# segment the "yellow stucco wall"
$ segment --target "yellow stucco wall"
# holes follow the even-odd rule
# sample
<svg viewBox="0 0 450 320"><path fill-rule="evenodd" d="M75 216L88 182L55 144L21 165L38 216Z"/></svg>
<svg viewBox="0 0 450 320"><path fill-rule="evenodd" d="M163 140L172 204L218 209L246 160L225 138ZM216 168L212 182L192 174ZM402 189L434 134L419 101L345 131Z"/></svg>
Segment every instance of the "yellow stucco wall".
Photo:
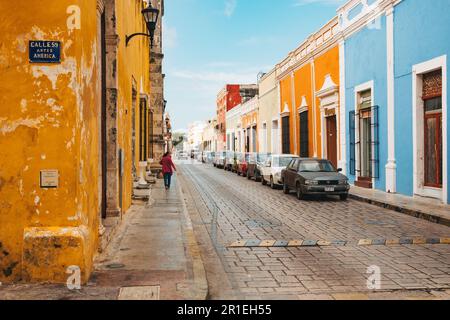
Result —
<svg viewBox="0 0 450 320"><path fill-rule="evenodd" d="M309 135L308 139L309 145L308 144L309 155L311 158L314 154L314 142L313 137L314 133L312 124L313 124L314 115L313 110L313 98L314 94L312 86L312 72L311 63L307 63L298 69L294 72L294 77L295 95L297 103L295 114L297 123L299 124L296 129L295 136L300 141L300 125L299 121L300 119L299 108L304 98L308 107L308 111ZM299 141L297 144L296 154L300 154L300 150L301 146Z"/></svg>
<svg viewBox="0 0 450 320"><path fill-rule="evenodd" d="M66 268L73 265L81 267L82 281L87 281L98 245L101 185L100 149L101 111L101 58L99 34L99 20L97 0L44 0L40 1L0 1L0 12L9 12L0 19L0 29L8 31L0 33L0 129L0 282L27 281L66 282ZM139 161L139 101L141 97L149 94L149 40L145 37L135 37L126 48L125 43L126 35L147 31L141 14L143 2L139 0L116 0L116 17L119 38L117 63L118 85L118 143L125 153L125 161L123 183L123 211L131 206L132 188L132 87L134 82L137 94L135 119L136 137L135 141L136 169ZM28 58L28 44L30 40L61 41L61 64L31 64ZM55 169L59 171L59 187L55 189L44 189L40 187L40 170Z"/></svg>
<svg viewBox="0 0 450 320"><path fill-rule="evenodd" d="M319 91L322 87L324 83L326 76L329 75L335 84L339 86L340 77L339 56L339 47L336 45L325 52L321 55L315 58L315 75L314 75L316 91ZM321 131L322 132L320 112L320 99L316 96L316 125L317 153L322 157L322 148L323 140L321 139L326 139L326 137L322 137ZM340 148L339 146L340 142L338 142L337 150L337 156L340 160ZM337 117L337 121L339 121L339 106L336 113ZM340 137L338 133L338 141Z"/></svg>
<svg viewBox="0 0 450 320"><path fill-rule="evenodd" d="M149 38L141 36L136 37L131 40L127 47L125 43L126 36L135 33L143 33L147 31L141 12L143 8L143 1L133 0L116 0L117 33L120 39L118 47L118 94L117 98L118 106L118 140L119 148L124 150L125 158L122 201L123 205L122 211L128 210L131 205L132 191L132 165L133 161L132 148L133 99L132 98L133 87L137 92L134 122L136 132L135 143L135 168L139 170L139 108L140 94L150 94L150 74L149 69L150 45Z"/></svg>
<svg viewBox="0 0 450 320"><path fill-rule="evenodd" d="M290 113L289 117L290 129L289 127L290 134L289 132L290 138L290 153L295 153L294 147L295 143L295 123L294 123L296 119L294 115L294 108L292 98L293 98L292 93L292 82L293 77L289 74L284 77L284 78L280 80L280 111L279 109L280 115L284 111L286 106ZM280 130L280 140L283 136L282 120L279 125ZM280 146L282 145L282 139L280 141ZM280 151L283 148L280 147Z"/></svg>
<svg viewBox="0 0 450 320"><path fill-rule="evenodd" d="M0 27L3 31L0 36L0 129L0 281L34 280L51 279L62 282L65 278L65 266L79 263L85 279L89 273L97 243L99 206L98 195L98 110L99 94L98 69L96 1L82 0L37 1L0 1L0 12L7 12L0 21ZM57 40L62 42L62 60L60 64L30 64L28 57L28 40ZM40 169L58 169L60 174L59 189L40 189ZM44 237L49 241L42 241Z"/></svg>

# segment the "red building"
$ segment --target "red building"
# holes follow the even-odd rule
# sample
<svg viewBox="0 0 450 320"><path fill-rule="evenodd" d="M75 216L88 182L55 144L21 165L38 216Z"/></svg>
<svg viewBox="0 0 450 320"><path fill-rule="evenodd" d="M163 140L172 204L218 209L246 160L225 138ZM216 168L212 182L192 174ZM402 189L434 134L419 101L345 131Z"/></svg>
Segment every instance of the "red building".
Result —
<svg viewBox="0 0 450 320"><path fill-rule="evenodd" d="M217 97L217 125L216 129L218 130L218 141L217 150L221 151L225 150L226 140L226 112L232 109L237 105L241 104L242 100L241 93L240 94L241 85L226 85L219 93Z"/></svg>

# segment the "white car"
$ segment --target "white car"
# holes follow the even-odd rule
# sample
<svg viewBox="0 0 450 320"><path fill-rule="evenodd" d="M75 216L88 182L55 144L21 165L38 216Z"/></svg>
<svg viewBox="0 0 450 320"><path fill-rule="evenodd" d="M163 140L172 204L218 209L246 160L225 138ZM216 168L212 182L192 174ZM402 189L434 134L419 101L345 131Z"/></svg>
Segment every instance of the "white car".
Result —
<svg viewBox="0 0 450 320"><path fill-rule="evenodd" d="M278 186L280 186L283 184L281 174L282 170L286 168L293 159L300 158L296 155L288 154L280 154L278 155L270 155L267 159L264 164L261 168L261 181L263 185L267 185L269 183L271 188L274 189Z"/></svg>

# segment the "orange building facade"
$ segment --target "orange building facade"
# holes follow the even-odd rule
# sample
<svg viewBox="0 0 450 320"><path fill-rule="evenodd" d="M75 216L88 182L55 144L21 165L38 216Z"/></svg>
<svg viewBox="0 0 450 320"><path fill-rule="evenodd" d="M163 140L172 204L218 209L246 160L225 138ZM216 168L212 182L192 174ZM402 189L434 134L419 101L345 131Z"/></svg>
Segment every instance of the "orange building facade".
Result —
<svg viewBox="0 0 450 320"><path fill-rule="evenodd" d="M316 33L312 35L295 50L289 54L287 58L277 65L277 78L279 82L280 102L281 144L282 153L299 155L303 157L315 157L329 159L337 168L343 160L344 155L341 151L341 139L339 135L342 119L340 105L340 56L338 26L338 21L336 17L329 22Z"/></svg>

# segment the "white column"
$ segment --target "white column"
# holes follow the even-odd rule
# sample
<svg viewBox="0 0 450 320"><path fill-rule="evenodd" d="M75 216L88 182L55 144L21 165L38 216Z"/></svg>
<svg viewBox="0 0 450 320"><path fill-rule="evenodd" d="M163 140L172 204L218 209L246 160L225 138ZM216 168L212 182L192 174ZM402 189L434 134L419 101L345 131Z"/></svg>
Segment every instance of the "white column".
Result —
<svg viewBox="0 0 450 320"><path fill-rule="evenodd" d="M312 122L313 141L314 157L317 157L318 153L317 129L316 120L317 115L316 114L316 98L315 77L315 63L313 59L312 58L310 62L311 66L311 74L312 94L312 114L313 124Z"/></svg>
<svg viewBox="0 0 450 320"><path fill-rule="evenodd" d="M346 147L346 92L345 87L346 89L345 56L345 41L343 38L339 43L339 54L340 76L340 83L339 92L340 96L339 111L339 123L340 145L340 158L338 162L338 167L343 169L343 174L347 174Z"/></svg>
<svg viewBox="0 0 450 320"><path fill-rule="evenodd" d="M291 154L297 154L297 150L298 150L297 146L299 142L297 142L298 138L297 131L297 107L295 91L295 79L294 72L292 72L291 75L291 92L292 112L291 118L293 121L293 137L291 137L293 140L294 150L291 150Z"/></svg>
<svg viewBox="0 0 450 320"><path fill-rule="evenodd" d="M394 66L394 6L388 8L386 12L387 34L387 112L388 116L387 123L388 131L387 135L388 143L388 158L386 166L386 192L396 193L396 171L395 146L395 93Z"/></svg>

